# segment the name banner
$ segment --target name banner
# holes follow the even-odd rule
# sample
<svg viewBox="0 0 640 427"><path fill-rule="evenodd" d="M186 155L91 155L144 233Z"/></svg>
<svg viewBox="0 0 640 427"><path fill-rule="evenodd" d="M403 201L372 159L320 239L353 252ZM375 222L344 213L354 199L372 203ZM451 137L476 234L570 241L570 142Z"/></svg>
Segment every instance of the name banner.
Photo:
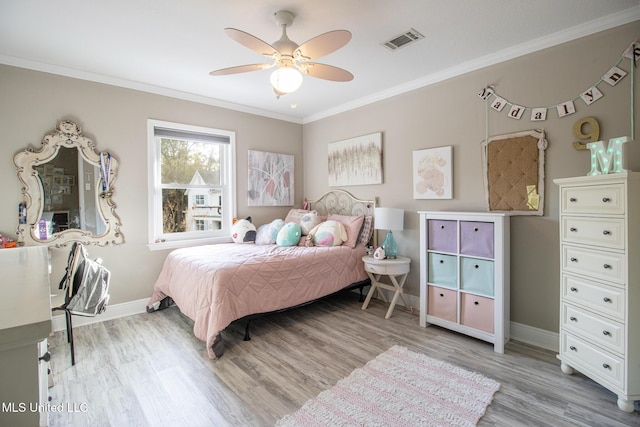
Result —
<svg viewBox="0 0 640 427"><path fill-rule="evenodd" d="M640 43L634 40L623 53L616 63L593 85L574 98L560 103L556 105L543 107L531 107L515 103L509 100L504 96L497 93L492 85L484 87L477 95L483 100L493 109L498 112L506 111L508 116L513 119L519 120L523 117L529 117L530 121L538 122L547 120L548 114L548 110L556 110L557 117L562 118L574 114L576 110L575 102L582 101L587 107L605 96L598 88L600 84L605 83L611 86L615 86L626 77L628 73L619 66L625 58L630 60L632 83L631 91L633 92L633 69L640 58ZM530 113L525 115L526 110ZM508 104L509 108L505 108Z"/></svg>

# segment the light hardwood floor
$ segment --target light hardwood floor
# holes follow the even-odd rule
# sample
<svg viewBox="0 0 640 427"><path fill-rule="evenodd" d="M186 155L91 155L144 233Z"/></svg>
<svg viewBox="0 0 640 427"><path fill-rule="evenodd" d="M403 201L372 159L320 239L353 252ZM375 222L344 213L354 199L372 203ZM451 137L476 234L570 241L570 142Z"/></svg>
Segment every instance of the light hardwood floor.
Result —
<svg viewBox="0 0 640 427"><path fill-rule="evenodd" d="M513 341L507 344L505 354L494 353L492 345L433 326L425 329L418 326L418 315L397 306L390 320L383 319L388 305L375 299L364 312L356 294L344 293L289 312L271 315L252 322L252 341L243 342L244 323L234 323L223 333L227 350L220 360L208 360L204 344L192 335L192 322L174 307L155 313L137 315L76 328L76 365L71 367L65 332L58 332L50 340L54 385L50 390L52 405L61 404L75 412L50 413L50 426L269 426L385 350L396 344L492 377L502 384L479 426L640 426L640 413L627 414L617 409L615 395L580 374L570 376L562 374L553 352Z"/></svg>

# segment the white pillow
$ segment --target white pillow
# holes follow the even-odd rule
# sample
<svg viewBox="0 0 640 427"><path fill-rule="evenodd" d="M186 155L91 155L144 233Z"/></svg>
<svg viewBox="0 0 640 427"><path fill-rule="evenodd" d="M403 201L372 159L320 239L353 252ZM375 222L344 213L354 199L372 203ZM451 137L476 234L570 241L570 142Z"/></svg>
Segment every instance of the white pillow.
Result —
<svg viewBox="0 0 640 427"><path fill-rule="evenodd" d="M316 226L322 222L322 218L316 214L318 212L312 211L302 216L299 223L301 228L302 235L308 235L311 230Z"/></svg>
<svg viewBox="0 0 640 427"><path fill-rule="evenodd" d="M277 235L279 231L285 224L284 220L280 219L275 219L270 223L261 225L257 230L255 243L258 245L265 245L276 244Z"/></svg>

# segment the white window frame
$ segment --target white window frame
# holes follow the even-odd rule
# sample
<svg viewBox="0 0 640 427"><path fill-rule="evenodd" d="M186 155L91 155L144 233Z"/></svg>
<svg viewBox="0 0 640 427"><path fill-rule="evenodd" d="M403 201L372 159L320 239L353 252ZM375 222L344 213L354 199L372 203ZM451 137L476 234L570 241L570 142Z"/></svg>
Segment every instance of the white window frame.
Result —
<svg viewBox="0 0 640 427"><path fill-rule="evenodd" d="M148 246L150 250L159 250L208 244L232 242L231 231L232 218L236 216L237 208L236 185L236 149L235 132L185 124L147 119L148 147ZM229 149L225 151L223 167L221 171L221 180L223 184L223 193L222 230L189 232L165 234L163 230L162 205L162 189L160 185L160 160L159 139L155 135L156 128L170 129L182 132L228 137L229 141Z"/></svg>

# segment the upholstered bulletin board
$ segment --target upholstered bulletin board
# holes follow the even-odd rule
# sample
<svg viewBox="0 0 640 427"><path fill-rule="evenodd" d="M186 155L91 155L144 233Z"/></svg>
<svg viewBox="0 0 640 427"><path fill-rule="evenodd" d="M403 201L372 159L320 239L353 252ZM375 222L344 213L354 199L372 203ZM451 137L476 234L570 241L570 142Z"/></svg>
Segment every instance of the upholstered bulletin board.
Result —
<svg viewBox="0 0 640 427"><path fill-rule="evenodd" d="M547 146L544 131L538 130L530 130L521 132L490 137L488 147L486 141L482 141L482 150L485 196L488 212L502 212L514 215L543 215L544 195L544 153Z"/></svg>

